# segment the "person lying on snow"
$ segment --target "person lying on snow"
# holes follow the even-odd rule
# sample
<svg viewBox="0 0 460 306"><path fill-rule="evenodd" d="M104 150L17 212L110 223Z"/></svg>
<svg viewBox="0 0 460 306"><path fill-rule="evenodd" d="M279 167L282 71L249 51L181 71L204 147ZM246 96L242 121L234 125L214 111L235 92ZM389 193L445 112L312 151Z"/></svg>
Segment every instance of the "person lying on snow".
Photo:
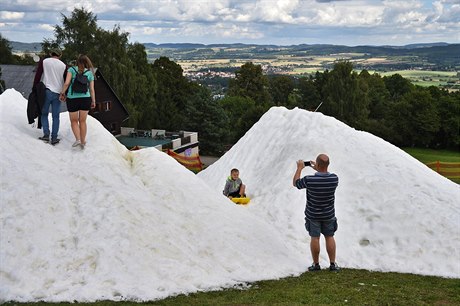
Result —
<svg viewBox="0 0 460 306"><path fill-rule="evenodd" d="M223 194L229 198L230 199L235 198L246 197L245 190L245 186L242 182L242 181L239 177L239 170L235 168L233 169L232 169L229 177L227 178L223 192Z"/></svg>

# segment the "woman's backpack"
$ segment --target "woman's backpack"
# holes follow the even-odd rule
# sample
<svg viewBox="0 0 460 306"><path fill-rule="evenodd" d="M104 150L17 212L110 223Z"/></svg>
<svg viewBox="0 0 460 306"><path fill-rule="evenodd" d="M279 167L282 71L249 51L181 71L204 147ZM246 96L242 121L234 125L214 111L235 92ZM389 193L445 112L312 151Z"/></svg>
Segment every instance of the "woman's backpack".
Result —
<svg viewBox="0 0 460 306"><path fill-rule="evenodd" d="M89 83L88 76L84 74L89 70L82 72L84 73L80 73L74 68L76 67L72 67L75 71L76 72L76 76L73 82L72 87L72 93L85 93L87 92L89 87Z"/></svg>

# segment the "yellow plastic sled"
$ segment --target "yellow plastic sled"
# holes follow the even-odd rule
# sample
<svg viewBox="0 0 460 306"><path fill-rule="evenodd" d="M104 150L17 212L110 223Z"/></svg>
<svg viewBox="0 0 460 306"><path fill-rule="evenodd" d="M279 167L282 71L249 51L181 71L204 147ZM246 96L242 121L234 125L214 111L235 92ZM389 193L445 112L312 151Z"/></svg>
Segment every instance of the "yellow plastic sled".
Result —
<svg viewBox="0 0 460 306"><path fill-rule="evenodd" d="M231 200L236 204L245 205L249 203L250 202L250 198L246 197L241 197L239 198L232 198Z"/></svg>

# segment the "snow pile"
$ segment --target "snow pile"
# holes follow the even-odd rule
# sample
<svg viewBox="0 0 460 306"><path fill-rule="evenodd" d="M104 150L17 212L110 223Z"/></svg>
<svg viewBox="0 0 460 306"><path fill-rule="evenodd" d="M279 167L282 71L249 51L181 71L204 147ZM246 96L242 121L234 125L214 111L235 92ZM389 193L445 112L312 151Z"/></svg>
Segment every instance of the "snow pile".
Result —
<svg viewBox="0 0 460 306"><path fill-rule="evenodd" d="M328 153L331 162L329 170L339 175L339 185L336 194L336 213L339 225L336 235L338 264L344 267L384 271L404 272L460 278L460 186L439 175L398 148L368 133L357 131L331 117L299 109L289 110L280 107L270 109L246 134L235 146L215 163L198 175L216 190L222 190L231 168L238 168L242 179L252 200L247 209L261 220L270 221L291 248L304 249L306 262L310 259L310 253L305 247L306 232L304 226L305 190L299 191L291 185L298 159L314 160L319 153ZM320 264L329 265L323 237ZM304 168L302 175L313 174L313 168Z"/></svg>
<svg viewBox="0 0 460 306"><path fill-rule="evenodd" d="M152 148L130 153L92 117L88 117L88 145L84 150L72 148L73 139L67 113L61 113L60 143L54 147L37 139L43 132L26 124L26 100L16 91L8 90L0 96L0 128L4 136L0 145L1 158L0 257L0 300L33 301L93 301L102 299L117 300L151 300L175 294L227 287L241 282L272 278L301 273L305 267L301 252L293 252L272 225L252 216L243 208L232 204L217 191L211 190L204 182L164 153Z"/></svg>
<svg viewBox="0 0 460 306"><path fill-rule="evenodd" d="M176 294L229 287L243 282L278 278L302 273L310 263L309 239L303 225L304 193L290 186L297 159L312 159L320 152L328 153L331 159L330 170L336 172L340 179L336 202L339 225L337 236L339 265L346 267L460 277L459 256L459 187L433 172L395 147L371 135L356 131L332 118L300 110L272 109L221 159L197 177L164 153L151 149L129 152L93 118L88 117L88 146L83 150L71 148L73 140L67 113L61 113L60 143L54 147L37 139L42 131L27 125L26 100L16 91L8 90L0 96L0 128L3 134L0 150L1 173L0 182L0 301L40 301L152 300ZM222 195L223 184L232 167L238 167L253 199L248 206L235 205ZM327 265L324 248L320 264Z"/></svg>

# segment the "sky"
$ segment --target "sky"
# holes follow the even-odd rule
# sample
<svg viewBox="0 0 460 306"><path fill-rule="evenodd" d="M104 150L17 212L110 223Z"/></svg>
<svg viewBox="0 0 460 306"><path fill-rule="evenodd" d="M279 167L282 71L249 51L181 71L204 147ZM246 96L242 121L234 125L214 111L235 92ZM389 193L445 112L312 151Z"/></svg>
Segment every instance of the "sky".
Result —
<svg viewBox="0 0 460 306"><path fill-rule="evenodd" d="M1 0L0 5L0 33L10 41L31 42L41 42L46 38L53 38L54 25L62 25L62 14L69 16L75 7L83 7L97 15L99 26L110 31L115 25L119 25L123 31L130 33L130 41L144 43L244 43L286 45L308 44L365 45L400 45L437 42L460 43L460 0L440 0L436 1L418 0L229 0L105 0L83 1L49 0Z"/></svg>
<svg viewBox="0 0 460 306"><path fill-rule="evenodd" d="M60 144L52 146L39 140L42 131L27 123L26 113L27 101L15 89L9 89L0 96L0 129L6 135L0 143L0 301L73 301L121 300L144 301L158 299L177 294L233 287L244 288L251 282L299 275L306 272L311 260L308 235L304 226L305 191L291 186L298 159L314 159L318 153L328 153L331 163L328 169L340 178L336 193L337 241L337 264L344 268L356 268L374 271L389 271L460 278L460 186L439 175L398 148L373 135L356 130L331 117L299 109L272 108L221 158L196 176L166 154L153 148L130 152L94 118L88 117L88 135L86 149L72 148L73 138L67 112L60 113ZM238 168L251 201L247 206L234 204L222 194L226 178L233 167ZM348 285L360 290L363 285L376 292L385 284L379 282L365 283L358 279ZM324 268L329 265L322 238L320 263ZM313 169L305 168L302 175L313 174ZM352 297L343 297L355 305Z"/></svg>

